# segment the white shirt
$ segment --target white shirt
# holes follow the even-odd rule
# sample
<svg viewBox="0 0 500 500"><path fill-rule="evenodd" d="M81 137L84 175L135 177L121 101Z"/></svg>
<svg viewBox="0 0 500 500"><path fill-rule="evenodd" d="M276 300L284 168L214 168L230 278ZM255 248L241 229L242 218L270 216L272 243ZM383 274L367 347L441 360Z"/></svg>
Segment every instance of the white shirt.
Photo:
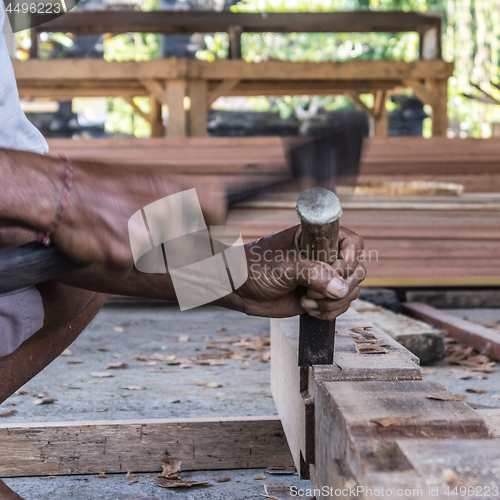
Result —
<svg viewBox="0 0 500 500"><path fill-rule="evenodd" d="M0 148L4 148L29 151L43 154L48 151L48 145L41 133L29 121L21 109L19 101L19 97L14 74L3 31L4 21L4 11L3 2L0 0Z"/></svg>

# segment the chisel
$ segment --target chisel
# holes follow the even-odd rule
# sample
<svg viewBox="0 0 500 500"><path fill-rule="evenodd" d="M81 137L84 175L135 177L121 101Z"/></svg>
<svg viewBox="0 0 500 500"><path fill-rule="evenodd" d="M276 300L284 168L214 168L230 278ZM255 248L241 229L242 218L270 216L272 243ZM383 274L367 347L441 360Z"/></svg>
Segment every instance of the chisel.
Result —
<svg viewBox="0 0 500 500"><path fill-rule="evenodd" d="M342 213L340 202L337 196L332 192L323 188L316 187L304 191L298 198L296 209L301 221L300 250L305 258L332 264L338 257L339 245L338 241L339 227L339 218ZM300 317L298 365L302 366L323 365L333 364L335 331L335 320L321 320L304 312Z"/></svg>

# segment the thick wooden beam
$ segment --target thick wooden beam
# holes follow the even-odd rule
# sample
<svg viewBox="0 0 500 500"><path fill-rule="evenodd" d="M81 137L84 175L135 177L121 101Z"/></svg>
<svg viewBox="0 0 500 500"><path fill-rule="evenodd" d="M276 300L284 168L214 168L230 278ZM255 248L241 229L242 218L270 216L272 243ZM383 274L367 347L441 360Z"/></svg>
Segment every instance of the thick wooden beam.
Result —
<svg viewBox="0 0 500 500"><path fill-rule="evenodd" d="M313 80L324 81L334 80L353 81L395 81L399 83L405 79L427 79L432 80L445 79L451 76L453 71L453 64L438 60L405 62L401 61L386 61L356 60L337 62L322 62L318 63L304 62L269 61L258 63L249 63L239 60L218 60L211 62L170 58L138 62L132 61L120 62L85 59L13 61L13 66L18 82L28 81L59 80L63 82L85 80L90 81L109 80L113 81L158 79L162 81L181 78L199 78L217 81L228 79L246 80L285 81L289 79L307 81Z"/></svg>
<svg viewBox="0 0 500 500"><path fill-rule="evenodd" d="M108 33L117 34L129 32L162 33L189 33L200 32L207 33L228 31L231 26L241 26L245 32L393 32L421 31L441 26L441 16L399 11L378 11L360 10L353 12L328 12L314 13L308 12L286 13L277 12L255 13L238 13L227 11L220 12L212 11L162 11L142 12L127 10L111 10L94 12L71 12L55 19L49 14L34 14L32 18L39 31L56 32L60 31L78 34L97 34Z"/></svg>
<svg viewBox="0 0 500 500"><path fill-rule="evenodd" d="M167 135L170 137L185 137L187 134L187 114L185 108L185 98L187 95L187 83L185 79L175 79L173 80L169 80L166 93L166 101L169 111L169 116L167 126Z"/></svg>
<svg viewBox="0 0 500 500"><path fill-rule="evenodd" d="M258 468L270 466L287 466L293 464L279 418L274 416L244 417L167 419L35 423L29 424L0 424L0 477L49 475L115 473L132 471L139 472L153 472L161 470L161 460L166 456L182 459L182 470L232 469L237 468Z"/></svg>
<svg viewBox="0 0 500 500"><path fill-rule="evenodd" d="M310 379L318 381L389 380L418 380L422 378L417 358L370 322L351 309L338 319L335 343L335 357L333 366L316 366L311 369L298 366L298 317L276 320L271 320L271 387L276 406L280 415L296 467L303 478L307 478L309 473L309 464L314 463L315 452L314 419L315 406L310 393ZM361 355L357 353L355 343L348 330L357 326L364 326L388 347L388 353L384 355Z"/></svg>
<svg viewBox="0 0 500 500"><path fill-rule="evenodd" d="M162 102L157 100L154 96L150 96L150 108L149 121L151 125L151 137L164 137L164 128L162 114Z"/></svg>
<svg viewBox="0 0 500 500"><path fill-rule="evenodd" d="M199 79L193 79L188 82L188 93L190 100L190 108L188 112L188 136L195 137L203 137L207 136L207 121L208 117L207 106L207 88L206 81Z"/></svg>
<svg viewBox="0 0 500 500"><path fill-rule="evenodd" d="M408 314L414 317L432 325L442 330L462 344L467 346L471 346L479 352L483 352L500 362L500 333L492 329L475 324L423 303L410 302L403 305L404 311Z"/></svg>
<svg viewBox="0 0 500 500"><path fill-rule="evenodd" d="M331 366L315 366L306 370L297 366L297 348L298 324L296 320L273 320L271 328L271 362L273 394L296 466L300 467L302 477L309 477L318 499L337 498L384 499L405 496L395 490L401 487L413 489L424 488L420 494L406 495L412 498L431 498L428 488L429 484L447 487L443 473L447 468L456 470L459 478L465 480L462 472L464 464L474 464L467 472L467 477L477 482L493 458L496 462L500 455L497 443L490 441L490 431L483 418L439 384L421 380L418 368L404 349L356 313L350 312L337 319L335 364ZM386 353L364 354L359 344L364 342L373 348L384 347Z"/></svg>

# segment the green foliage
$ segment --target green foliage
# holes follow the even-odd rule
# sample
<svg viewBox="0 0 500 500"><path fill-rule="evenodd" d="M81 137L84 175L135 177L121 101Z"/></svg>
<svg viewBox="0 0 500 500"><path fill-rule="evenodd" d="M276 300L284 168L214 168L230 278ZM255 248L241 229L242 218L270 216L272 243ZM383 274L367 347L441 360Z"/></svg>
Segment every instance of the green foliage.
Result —
<svg viewBox="0 0 500 500"><path fill-rule="evenodd" d="M363 9L377 10L438 11L443 14L443 55L446 60L455 62L455 74L449 81L449 97L448 101L450 124L455 134L463 136L487 137L491 134L490 125L495 121L500 121L500 106L488 105L467 99L463 94L478 94L470 84L471 81L499 99L500 93L491 83L500 83L499 72L500 44L500 0L244 0L231 8L239 12L290 12L297 11L324 12ZM418 37L416 33L389 34L385 33L294 33L288 34L268 33L242 35L242 50L244 59L251 63L269 60L310 61L339 61L351 59L390 59L410 61L418 57ZM227 57L228 43L226 33L206 37L207 49L196 54L200 59L210 60ZM283 116L289 116L296 106L307 106L308 98L284 98L272 100L272 106L279 109ZM323 98L322 103L326 109L333 109L351 102L347 98ZM425 134L429 136L429 120L424 125Z"/></svg>
<svg viewBox="0 0 500 500"><path fill-rule="evenodd" d="M145 61L160 57L160 38L157 34L145 33L127 33L104 39L104 59L110 61ZM108 112L105 127L108 133L119 133L141 137L148 137L151 133L151 127L149 122L136 113L131 105L119 98L115 98L108 101ZM150 99L137 97L133 100L143 112L150 113ZM141 10L151 11L159 8L159 0L142 0Z"/></svg>

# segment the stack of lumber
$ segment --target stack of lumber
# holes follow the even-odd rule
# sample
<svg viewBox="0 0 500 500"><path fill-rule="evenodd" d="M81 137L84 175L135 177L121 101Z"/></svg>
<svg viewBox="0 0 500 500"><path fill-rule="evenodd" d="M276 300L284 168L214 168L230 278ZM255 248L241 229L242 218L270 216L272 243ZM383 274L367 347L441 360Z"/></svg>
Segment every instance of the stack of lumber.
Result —
<svg viewBox="0 0 500 500"><path fill-rule="evenodd" d="M466 192L500 192L500 141L493 139L489 140L477 139L448 139L444 137L434 137L430 140L416 137L400 137L398 138L379 138L367 140L361 172L360 181L369 182L404 180L429 180L455 183L464 185Z"/></svg>
<svg viewBox="0 0 500 500"><path fill-rule="evenodd" d="M302 140L298 138L258 137L241 138L165 138L143 139L95 139L80 141L61 139L48 140L53 153L64 151L76 158L86 158L106 162L135 165L154 165L164 167L176 173L212 175L268 175L279 174L287 170L283 146ZM479 192L500 192L500 141L495 140L434 138L426 139L415 137L400 137L396 138L366 138L360 172L359 183L429 181L462 184L466 193Z"/></svg>
<svg viewBox="0 0 500 500"><path fill-rule="evenodd" d="M500 195L494 193L500 186L500 168L496 166L500 155L500 144L493 140L461 140L408 138L368 139L361 168L360 182L373 182L379 180L433 180L462 183L466 192L460 196L357 196L343 204L344 212L340 222L365 238L365 264L369 274L364 286L497 286L500 282ZM83 141L49 140L52 154L64 152L74 160L83 158L126 165L149 165L201 181L210 179L219 181L227 187L240 188L271 183L282 178L288 171L285 154L287 144L301 139L259 138L162 138L142 140L115 140L103 139ZM299 223L294 208L298 192L274 194L243 204L229 212L229 224L239 228L246 242Z"/></svg>

